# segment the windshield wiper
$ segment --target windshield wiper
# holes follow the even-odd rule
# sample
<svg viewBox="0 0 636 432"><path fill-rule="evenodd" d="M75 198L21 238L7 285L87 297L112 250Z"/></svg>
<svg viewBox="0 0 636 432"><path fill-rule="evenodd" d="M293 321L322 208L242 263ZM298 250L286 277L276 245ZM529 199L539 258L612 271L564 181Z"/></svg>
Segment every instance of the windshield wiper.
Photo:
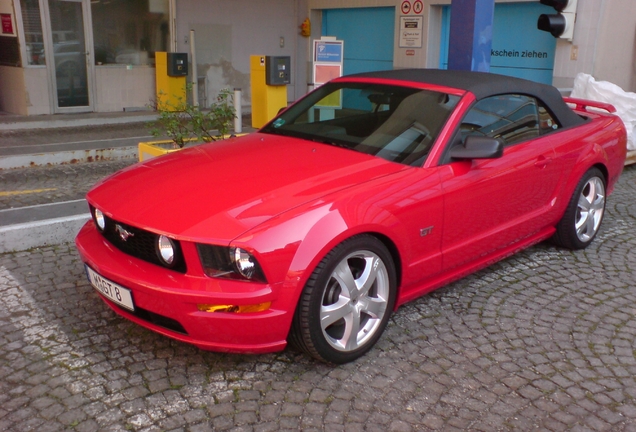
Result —
<svg viewBox="0 0 636 432"><path fill-rule="evenodd" d="M324 137L317 137L313 136L311 137L307 137L307 140L308 139L315 142L326 144L334 146L348 149L352 149L351 146L345 143Z"/></svg>
<svg viewBox="0 0 636 432"><path fill-rule="evenodd" d="M262 129L261 132L276 135L287 136L311 141L319 143L348 149L352 149L350 144L337 140L331 139L327 137L308 134L293 130L288 130L280 128L275 128L267 127L269 128Z"/></svg>

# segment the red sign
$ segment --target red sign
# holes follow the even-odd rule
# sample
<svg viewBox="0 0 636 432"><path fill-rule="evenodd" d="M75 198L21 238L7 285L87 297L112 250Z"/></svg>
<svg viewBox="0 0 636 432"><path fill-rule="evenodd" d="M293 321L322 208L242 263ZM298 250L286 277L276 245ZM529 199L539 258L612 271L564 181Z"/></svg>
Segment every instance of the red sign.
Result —
<svg viewBox="0 0 636 432"><path fill-rule="evenodd" d="M409 50L406 50L406 55L409 56L414 56L415 54L415 50L411 49L407 49Z"/></svg>
<svg viewBox="0 0 636 432"><path fill-rule="evenodd" d="M11 14L7 14L3 13L4 14L0 14L0 18L2 29L2 33L5 34L9 34L13 35L14 34Z"/></svg>
<svg viewBox="0 0 636 432"><path fill-rule="evenodd" d="M411 9L411 5L409 1L403 1L401 5L401 10L403 14L407 14L409 13Z"/></svg>
<svg viewBox="0 0 636 432"><path fill-rule="evenodd" d="M414 13L419 14L421 14L423 10L423 4L421 0L416 0L413 6Z"/></svg>

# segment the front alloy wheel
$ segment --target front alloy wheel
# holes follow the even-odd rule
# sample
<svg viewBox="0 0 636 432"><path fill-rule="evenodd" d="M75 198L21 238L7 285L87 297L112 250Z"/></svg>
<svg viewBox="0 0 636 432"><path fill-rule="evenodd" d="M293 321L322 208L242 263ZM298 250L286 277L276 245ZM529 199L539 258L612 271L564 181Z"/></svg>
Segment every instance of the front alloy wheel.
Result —
<svg viewBox="0 0 636 432"><path fill-rule="evenodd" d="M392 259L386 247L376 238L369 236L359 236L344 242L329 253L317 267L307 283L300 300L294 320L291 340L299 347L311 355L321 360L334 363L345 363L360 357L374 345L385 328L395 301L395 271Z"/></svg>

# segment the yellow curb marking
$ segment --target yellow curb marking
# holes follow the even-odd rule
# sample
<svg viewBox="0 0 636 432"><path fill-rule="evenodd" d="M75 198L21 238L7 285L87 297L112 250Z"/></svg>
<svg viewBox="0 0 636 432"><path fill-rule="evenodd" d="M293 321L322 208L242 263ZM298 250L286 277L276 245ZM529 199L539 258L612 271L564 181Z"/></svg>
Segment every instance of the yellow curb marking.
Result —
<svg viewBox="0 0 636 432"><path fill-rule="evenodd" d="M43 189L28 190L20 191L11 191L1 192L0 190L0 197L28 194L39 193L58 190L56 189L58 188L47 188Z"/></svg>

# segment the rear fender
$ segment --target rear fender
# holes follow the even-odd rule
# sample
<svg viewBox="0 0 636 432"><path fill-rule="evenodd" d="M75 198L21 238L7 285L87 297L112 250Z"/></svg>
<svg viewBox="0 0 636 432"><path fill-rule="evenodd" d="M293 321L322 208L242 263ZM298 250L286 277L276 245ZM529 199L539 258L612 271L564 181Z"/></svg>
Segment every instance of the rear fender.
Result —
<svg viewBox="0 0 636 432"><path fill-rule="evenodd" d="M569 173L565 173L562 181L563 187L559 195L562 199L556 202L557 214L561 217L580 179L591 167L596 166L603 172L606 178L606 192L608 196L612 193L614 186L622 171L626 153L626 131L622 122L618 117L609 114L603 115L595 113L590 115L591 122L578 128L578 133L571 139L583 141L586 145L576 153L576 159L567 165L573 167ZM561 146L557 143L557 158Z"/></svg>
<svg viewBox="0 0 636 432"><path fill-rule="evenodd" d="M587 171L596 165L604 174L606 182L609 186L608 177L608 170L607 165L608 161L608 157L607 153L603 147L597 143L593 143L589 151L582 152L573 167L565 183L563 193L559 194L563 198L556 203L558 209L559 221L565 212L568 204L580 180Z"/></svg>

